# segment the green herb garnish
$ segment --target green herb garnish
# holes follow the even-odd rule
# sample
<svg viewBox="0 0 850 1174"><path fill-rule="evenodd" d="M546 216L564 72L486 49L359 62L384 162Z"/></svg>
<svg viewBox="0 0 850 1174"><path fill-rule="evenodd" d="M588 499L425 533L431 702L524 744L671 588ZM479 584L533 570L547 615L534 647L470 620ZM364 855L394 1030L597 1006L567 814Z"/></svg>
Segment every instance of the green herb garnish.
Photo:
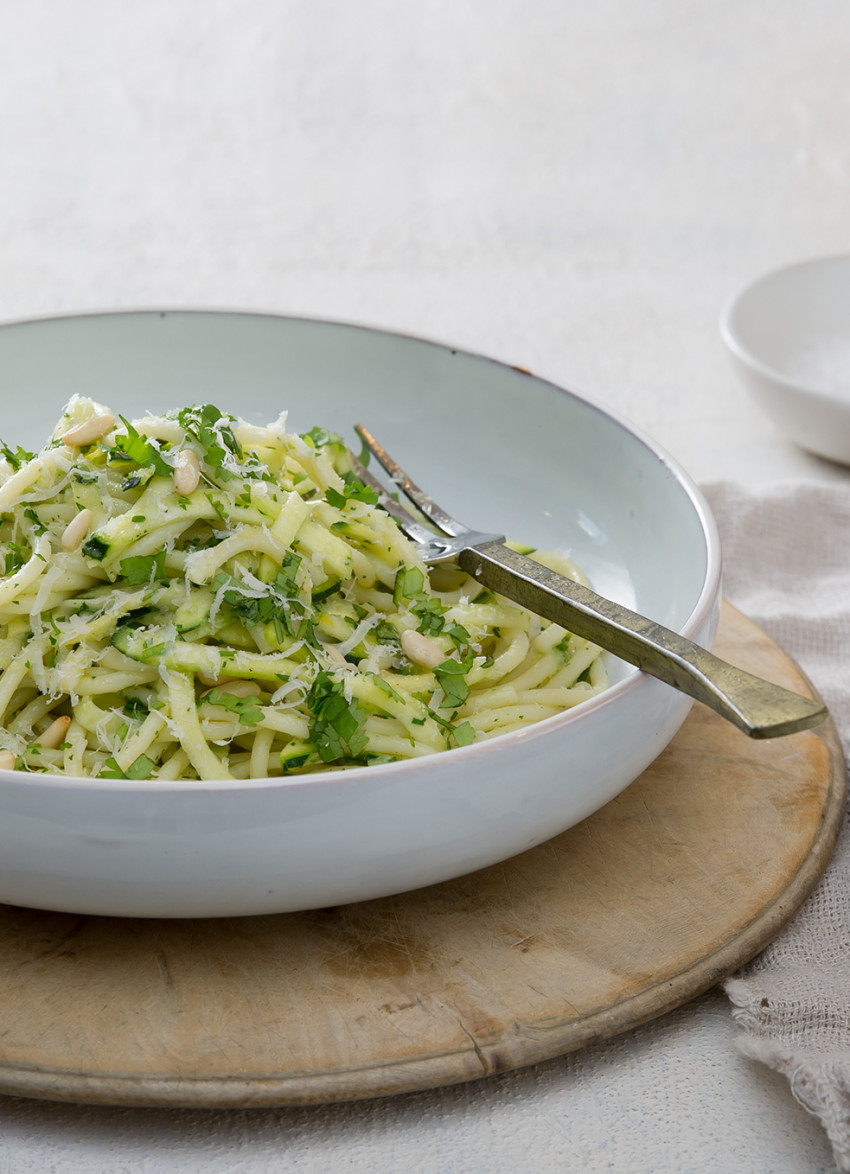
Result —
<svg viewBox="0 0 850 1174"><path fill-rule="evenodd" d="M366 748L369 739L364 730L366 714L356 701L347 701L342 683L325 671L320 671L307 695L307 704L312 716L309 731L310 739L323 762L331 762L347 758L358 758Z"/></svg>
<svg viewBox="0 0 850 1174"><path fill-rule="evenodd" d="M31 550L28 544L19 544L12 542L8 543L9 548L4 557L5 568L5 574L10 575L23 566L29 557Z"/></svg>
<svg viewBox="0 0 850 1174"><path fill-rule="evenodd" d="M105 556L109 548L109 544L99 537L95 535L86 541L81 548L84 555L100 562Z"/></svg>
<svg viewBox="0 0 850 1174"><path fill-rule="evenodd" d="M287 636L315 644L312 618L308 616L306 606L298 597L296 574L301 561L299 556L290 551L285 556L281 569L270 583L265 584L265 593L258 597L255 590L226 572L218 572L211 585L215 593L226 587L221 597L246 627L250 628L259 624L273 624L276 639L281 644Z"/></svg>
<svg viewBox="0 0 850 1174"><path fill-rule="evenodd" d="M469 693L469 688L464 676L472 666L474 657L469 651L463 661L448 659L444 661L434 669L435 676L445 695L440 708L457 708L467 700Z"/></svg>
<svg viewBox="0 0 850 1174"><path fill-rule="evenodd" d="M34 532L37 536L45 533L47 528L40 520L34 509L30 507L24 509L24 516L32 523Z"/></svg>
<svg viewBox="0 0 850 1174"><path fill-rule="evenodd" d="M132 720L141 721L149 714L149 707L145 700L134 695L125 696L123 710Z"/></svg>
<svg viewBox="0 0 850 1174"><path fill-rule="evenodd" d="M233 432L234 418L224 414L213 404L183 408L178 414L178 421L187 433L194 438L203 450L202 458L223 480L235 477L236 473L223 466L228 457L243 462L243 451ZM249 464L259 470L263 468L254 457ZM249 473L254 469L244 468L243 473Z"/></svg>
<svg viewBox="0 0 850 1174"><path fill-rule="evenodd" d="M19 446L13 450L4 442L0 439L0 452L12 468L16 471L24 464L34 459L35 454Z"/></svg>
<svg viewBox="0 0 850 1174"><path fill-rule="evenodd" d="M157 475L171 476L173 471L171 467L163 458L158 445L142 436L126 418L119 416L126 429L127 436L117 436L115 445L110 451L110 460L132 462L142 467L152 467Z"/></svg>
<svg viewBox="0 0 850 1174"><path fill-rule="evenodd" d="M150 779L156 762L143 754L135 759L126 772L122 770L113 757L107 758L104 769L100 772L99 777L107 779L120 779L141 780Z"/></svg>
<svg viewBox="0 0 850 1174"><path fill-rule="evenodd" d="M322 427L316 426L306 433L301 433L301 438L311 443L314 448L320 448L332 444L343 444L342 437Z"/></svg>
<svg viewBox="0 0 850 1174"><path fill-rule="evenodd" d="M412 606L411 611L420 621L417 631L432 636L440 633L445 625L444 614L448 609L437 600L433 599L422 599Z"/></svg>
<svg viewBox="0 0 850 1174"><path fill-rule="evenodd" d="M120 565L121 574L130 586L136 586L156 581L165 583L169 582L165 567L165 548L156 553L146 556L134 556L121 560Z"/></svg>
<svg viewBox="0 0 850 1174"><path fill-rule="evenodd" d="M205 700L212 705L221 707L236 714L240 723L248 727L253 727L259 724L263 719L263 713L256 697L241 697L216 688L206 696Z"/></svg>
<svg viewBox="0 0 850 1174"><path fill-rule="evenodd" d="M475 736L475 730L467 720L454 727L453 734L455 741L458 746L465 746L473 743Z"/></svg>
<svg viewBox="0 0 850 1174"><path fill-rule="evenodd" d="M378 496L375 490L366 485L350 473L345 476L342 493L330 486L326 491L325 496L328 503L336 508L342 509L349 501L358 501L373 505L377 503Z"/></svg>

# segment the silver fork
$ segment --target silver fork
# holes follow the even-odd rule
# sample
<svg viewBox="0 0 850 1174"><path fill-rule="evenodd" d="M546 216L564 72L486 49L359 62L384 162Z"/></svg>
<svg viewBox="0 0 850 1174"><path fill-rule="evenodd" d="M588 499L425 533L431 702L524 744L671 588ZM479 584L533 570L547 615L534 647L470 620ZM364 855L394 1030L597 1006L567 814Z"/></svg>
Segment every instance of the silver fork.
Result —
<svg viewBox="0 0 850 1174"><path fill-rule="evenodd" d="M393 482L435 528L431 530L398 503L352 452L356 475L377 493L379 503L397 522L427 565L450 560L485 586L594 643L711 708L753 738L767 738L787 735L817 725L828 715L824 705L738 669L675 632L612 601L508 548L502 536L471 530L450 515L418 487L364 426L358 424L355 430Z"/></svg>

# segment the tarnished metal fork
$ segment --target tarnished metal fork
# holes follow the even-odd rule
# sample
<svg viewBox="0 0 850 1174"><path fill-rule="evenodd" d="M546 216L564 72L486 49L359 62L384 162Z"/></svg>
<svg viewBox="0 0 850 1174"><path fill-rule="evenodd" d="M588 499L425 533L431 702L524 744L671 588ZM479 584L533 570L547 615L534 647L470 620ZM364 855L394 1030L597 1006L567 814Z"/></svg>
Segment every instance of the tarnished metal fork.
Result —
<svg viewBox="0 0 850 1174"><path fill-rule="evenodd" d="M504 544L504 536L473 531L455 519L419 488L364 426L355 427L366 448L380 463L392 482L436 529L429 528L403 507L352 453L356 475L377 493L379 503L397 522L427 565L449 560L485 586L594 643L711 708L753 738L781 737L821 723L828 713L822 703L809 699L734 667L679 634L616 603L514 551Z"/></svg>

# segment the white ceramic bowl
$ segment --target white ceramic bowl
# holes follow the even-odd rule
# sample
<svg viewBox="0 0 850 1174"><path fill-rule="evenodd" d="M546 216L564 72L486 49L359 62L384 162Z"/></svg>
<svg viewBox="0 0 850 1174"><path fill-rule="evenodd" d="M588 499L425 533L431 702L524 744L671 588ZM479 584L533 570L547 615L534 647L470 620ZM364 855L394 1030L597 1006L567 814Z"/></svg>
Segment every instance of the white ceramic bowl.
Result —
<svg viewBox="0 0 850 1174"><path fill-rule="evenodd" d="M59 318L0 326L0 373L4 440L32 447L40 445L72 392L100 399L127 416L205 401L263 423L288 407L290 429L303 432L320 423L349 436L356 420L370 426L424 487L464 521L548 548L568 551L586 569L598 590L709 646L718 617L720 581L718 540L707 507L688 477L656 446L600 407L514 368L429 342L356 326L251 313L146 311ZM479 869L532 847L576 823L617 795L663 750L687 714L688 699L628 666L613 663L611 690L563 715L475 746L422 759L329 774L236 783L81 780L0 772L0 902L92 914L181 917L257 914L326 906L397 893Z"/></svg>
<svg viewBox="0 0 850 1174"><path fill-rule="evenodd" d="M802 262L771 272L749 285L731 300L721 317L721 333L751 394L786 436L806 450L841 463L850 464L850 254Z"/></svg>

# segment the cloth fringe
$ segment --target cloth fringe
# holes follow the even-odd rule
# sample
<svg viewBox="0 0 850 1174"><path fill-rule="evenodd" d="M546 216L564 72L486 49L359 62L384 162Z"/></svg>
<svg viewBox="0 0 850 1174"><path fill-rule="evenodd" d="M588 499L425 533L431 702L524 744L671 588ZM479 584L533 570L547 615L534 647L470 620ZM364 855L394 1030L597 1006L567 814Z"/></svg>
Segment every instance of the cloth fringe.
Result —
<svg viewBox="0 0 850 1174"><path fill-rule="evenodd" d="M829 706L847 756L850 745L850 512L850 493L843 484L799 483L777 485L760 492L745 491L730 482L703 487L719 528L724 557L724 595L773 637L801 667ZM846 823L824 877L784 932L759 955L724 984L740 1033L737 1043L742 1053L784 1075L797 1102L821 1121L832 1146L838 1169L850 1173L850 832Z"/></svg>

